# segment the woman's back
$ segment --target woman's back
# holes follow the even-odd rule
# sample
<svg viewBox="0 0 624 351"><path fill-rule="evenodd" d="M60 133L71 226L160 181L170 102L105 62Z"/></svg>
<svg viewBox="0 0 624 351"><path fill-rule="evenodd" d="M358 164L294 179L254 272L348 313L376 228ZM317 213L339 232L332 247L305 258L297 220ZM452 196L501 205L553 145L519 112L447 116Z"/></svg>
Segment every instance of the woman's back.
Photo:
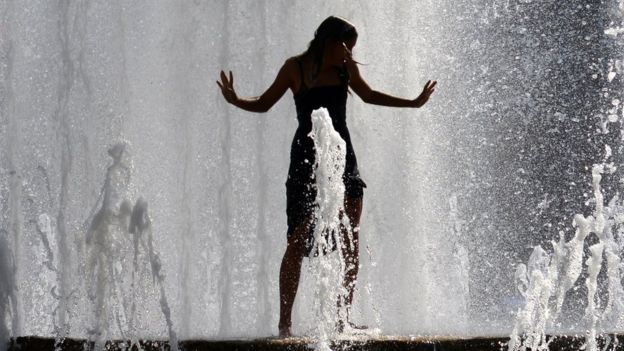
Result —
<svg viewBox="0 0 624 351"><path fill-rule="evenodd" d="M297 65L297 69L299 73L298 78L297 90L293 95L297 111L297 117L301 128L308 132L311 127L310 120L312 111L321 107L327 108L336 129L341 128L346 129L346 102L348 94L348 73L345 66L339 67L333 65L330 69L315 75L311 71L311 67L307 67L304 57L295 58ZM305 79L310 76L313 79Z"/></svg>
<svg viewBox="0 0 624 351"><path fill-rule="evenodd" d="M332 120L334 128L346 142L347 148L347 156L345 174L349 175L357 171L357 164L346 122L346 104L348 93L348 73L346 67L333 67L326 71L311 83L307 79L305 60L299 57L295 59L299 70L298 89L293 95L296 107L299 125L295 134L291 149L291 165L288 178L311 179L312 165L314 161L314 152L312 140L308 136L312 128L311 119L312 111L322 107L327 109Z"/></svg>

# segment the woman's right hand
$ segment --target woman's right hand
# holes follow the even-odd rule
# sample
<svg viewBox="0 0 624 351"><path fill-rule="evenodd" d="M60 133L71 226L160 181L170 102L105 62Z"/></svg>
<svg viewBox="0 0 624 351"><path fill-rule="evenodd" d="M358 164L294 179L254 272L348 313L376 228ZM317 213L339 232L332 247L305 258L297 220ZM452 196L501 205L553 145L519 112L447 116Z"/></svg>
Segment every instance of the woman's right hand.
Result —
<svg viewBox="0 0 624 351"><path fill-rule="evenodd" d="M429 99L430 95L435 91L434 88L437 83L437 81L433 81L429 80L425 85L421 94L414 100L413 101L413 107L421 108Z"/></svg>
<svg viewBox="0 0 624 351"><path fill-rule="evenodd" d="M233 104L237 101L238 98L233 87L233 78L232 73L233 72L229 71L229 80L223 70L220 73L221 82L217 81L217 85L221 88L222 93L224 97L228 103Z"/></svg>

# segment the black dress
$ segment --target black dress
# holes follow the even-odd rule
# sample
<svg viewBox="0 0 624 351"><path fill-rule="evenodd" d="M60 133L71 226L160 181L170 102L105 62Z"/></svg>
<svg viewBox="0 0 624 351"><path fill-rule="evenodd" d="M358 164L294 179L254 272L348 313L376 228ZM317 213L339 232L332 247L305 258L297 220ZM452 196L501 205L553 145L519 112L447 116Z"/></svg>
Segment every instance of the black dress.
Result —
<svg viewBox="0 0 624 351"><path fill-rule="evenodd" d="M297 226L311 220L314 213L316 193L315 184L313 177L313 167L315 159L315 153L313 141L308 135L312 129L311 115L312 111L324 106L330 114L334 128L346 143L346 161L343 179L345 186L345 196L352 198L361 198L363 194L363 188L367 186L360 177L355 156L346 122L346 104L349 78L346 67L335 68L341 82L339 85L331 85L306 88L301 64L299 60L299 65L301 73L301 88L294 96L297 113L298 125L291 147L290 164L286 185L287 205L288 236L292 235ZM306 238L306 255L309 256L314 245L313 240L314 222Z"/></svg>

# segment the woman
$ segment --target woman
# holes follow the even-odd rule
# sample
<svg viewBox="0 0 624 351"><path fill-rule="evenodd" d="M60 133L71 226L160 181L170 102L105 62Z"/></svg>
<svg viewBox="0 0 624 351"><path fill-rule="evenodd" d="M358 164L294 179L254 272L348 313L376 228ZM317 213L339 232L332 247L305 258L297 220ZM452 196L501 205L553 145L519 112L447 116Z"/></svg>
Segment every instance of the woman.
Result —
<svg viewBox="0 0 624 351"><path fill-rule="evenodd" d="M345 186L344 207L351 226L342 230L343 242L342 254L345 260L344 284L347 294L339 299L338 305L346 308L346 321L339 321L337 328L341 331L346 322L350 327L358 328L348 319L359 266L358 246L360 217L362 209L363 189L366 185L360 178L356 160L346 123L346 103L349 87L366 103L397 107L422 107L434 91L436 81L428 81L420 95L414 100L399 98L371 89L361 76L357 64L353 59L351 53L356 44L358 35L354 26L342 18L331 16L322 22L305 52L286 60L272 85L260 97L246 98L238 97L233 87L233 77L230 70L229 77L221 70L221 82L217 81L224 97L228 102L242 109L253 112L266 112L283 96L288 88L293 92L299 125L291 145L291 160L286 184L288 229L287 234L287 245L280 269L280 305L279 336L286 337L291 335L291 313L298 285L303 258L312 254L313 241L315 188L313 179L314 149L312 140L307 136L311 129L311 112L320 107L327 107L335 129L345 141L347 146L346 164L343 179Z"/></svg>

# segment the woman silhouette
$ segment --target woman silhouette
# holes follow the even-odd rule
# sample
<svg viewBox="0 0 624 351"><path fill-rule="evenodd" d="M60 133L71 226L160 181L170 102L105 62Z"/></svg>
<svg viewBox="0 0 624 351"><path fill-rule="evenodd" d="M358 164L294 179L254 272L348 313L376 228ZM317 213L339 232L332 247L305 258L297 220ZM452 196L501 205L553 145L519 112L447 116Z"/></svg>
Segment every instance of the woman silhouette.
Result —
<svg viewBox="0 0 624 351"><path fill-rule="evenodd" d="M346 103L349 86L365 103L395 107L422 107L434 91L436 81L428 81L420 95L414 100L399 98L371 89L361 76L356 62L351 53L356 43L358 35L354 26L344 19L330 16L321 23L306 51L285 61L272 85L260 96L251 98L239 98L234 90L232 71L228 76L222 71L217 82L227 102L247 111L256 112L266 112L290 89L293 93L299 124L292 143L288 176L286 183L287 203L287 247L281 264L279 280L280 294L280 305L279 336L286 337L291 336L291 312L298 286L303 258L311 255L313 246L315 188L312 176L315 156L313 141L307 136L311 129L311 111L324 106L329 112L335 129L345 141L347 146L346 164L343 179L345 185L344 208L351 226L342 230L343 243L342 252L346 267L343 284L348 294L339 298L338 304L346 309L346 321L339 321L337 328L342 331L346 322L349 327L358 328L348 319L359 266L358 245L364 183L360 177L355 156L346 122Z"/></svg>

